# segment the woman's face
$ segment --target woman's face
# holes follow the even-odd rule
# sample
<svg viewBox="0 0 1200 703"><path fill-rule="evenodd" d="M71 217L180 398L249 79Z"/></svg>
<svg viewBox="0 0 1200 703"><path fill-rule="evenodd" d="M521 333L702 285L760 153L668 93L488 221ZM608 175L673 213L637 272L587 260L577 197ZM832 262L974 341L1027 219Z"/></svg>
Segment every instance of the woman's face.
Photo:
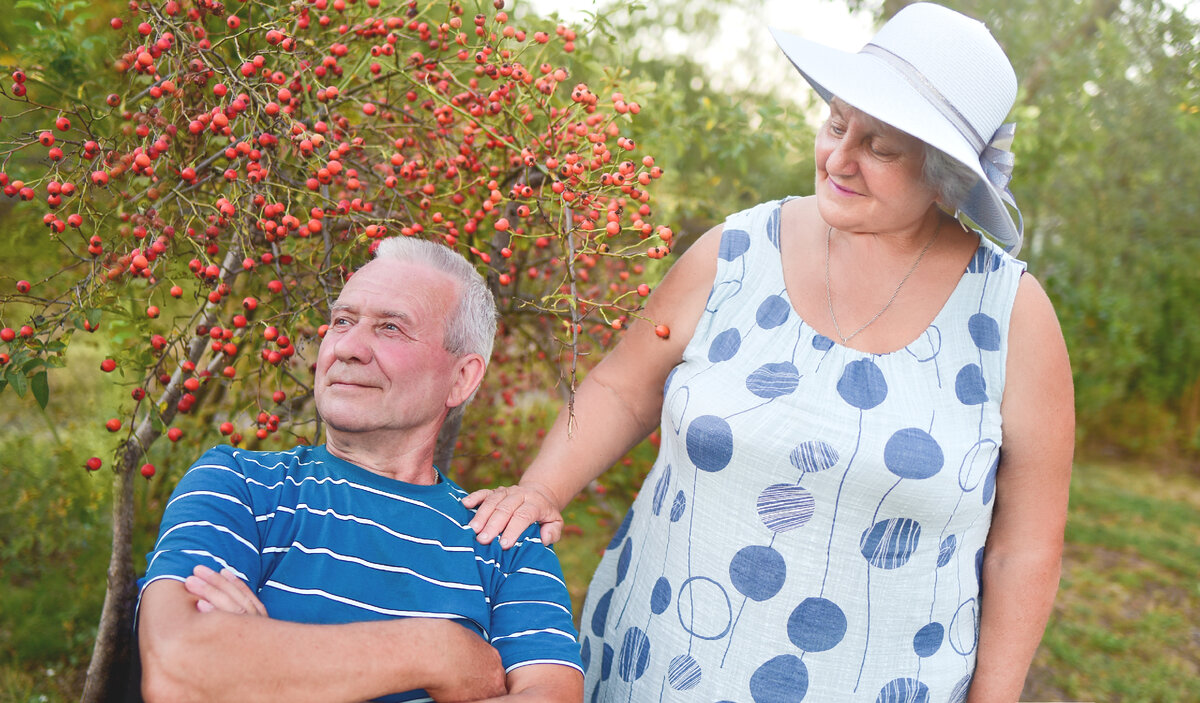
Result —
<svg viewBox="0 0 1200 703"><path fill-rule="evenodd" d="M831 103L829 117L819 130L815 141L816 189L819 211L827 223L842 231L879 233L900 232L919 226L938 197L936 191L925 183L922 173L925 150L921 141L875 119L835 98Z"/></svg>

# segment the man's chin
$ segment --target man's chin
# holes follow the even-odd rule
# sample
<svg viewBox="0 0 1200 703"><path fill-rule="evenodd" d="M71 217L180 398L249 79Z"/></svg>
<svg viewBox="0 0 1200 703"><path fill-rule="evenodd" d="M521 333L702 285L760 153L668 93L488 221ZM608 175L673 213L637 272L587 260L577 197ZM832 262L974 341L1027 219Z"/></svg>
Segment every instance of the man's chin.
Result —
<svg viewBox="0 0 1200 703"><path fill-rule="evenodd" d="M355 417L349 418L336 416L329 418L322 416L321 420L325 423L327 432L332 432L350 435L351 434L361 434L370 432L379 428L378 423L369 418L359 417Z"/></svg>

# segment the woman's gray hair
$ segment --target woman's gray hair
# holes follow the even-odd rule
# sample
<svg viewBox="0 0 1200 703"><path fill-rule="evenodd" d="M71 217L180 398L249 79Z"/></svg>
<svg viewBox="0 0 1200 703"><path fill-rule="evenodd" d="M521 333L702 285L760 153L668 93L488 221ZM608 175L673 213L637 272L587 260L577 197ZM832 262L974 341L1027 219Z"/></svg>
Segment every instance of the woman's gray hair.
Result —
<svg viewBox="0 0 1200 703"><path fill-rule="evenodd" d="M951 214L955 213L979 178L970 168L933 146L923 142L925 151L922 176L926 184L937 191L940 196L939 201Z"/></svg>
<svg viewBox="0 0 1200 703"><path fill-rule="evenodd" d="M458 304L448 317L443 344L446 350L455 355L478 353L487 361L491 355L497 328L497 315L493 296L484 278L462 255L446 246L414 237L396 236L381 240L375 252L375 259L383 258L421 264L450 276L458 283L459 293Z"/></svg>

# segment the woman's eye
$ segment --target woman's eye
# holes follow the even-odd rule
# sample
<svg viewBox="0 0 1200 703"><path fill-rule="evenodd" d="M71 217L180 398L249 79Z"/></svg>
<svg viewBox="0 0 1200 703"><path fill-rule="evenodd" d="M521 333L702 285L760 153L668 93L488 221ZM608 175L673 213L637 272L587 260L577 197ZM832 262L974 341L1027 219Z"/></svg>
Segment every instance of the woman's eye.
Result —
<svg viewBox="0 0 1200 703"><path fill-rule="evenodd" d="M871 149L873 154L880 158L888 159L896 157L896 152L893 151L885 146L883 146L872 144Z"/></svg>

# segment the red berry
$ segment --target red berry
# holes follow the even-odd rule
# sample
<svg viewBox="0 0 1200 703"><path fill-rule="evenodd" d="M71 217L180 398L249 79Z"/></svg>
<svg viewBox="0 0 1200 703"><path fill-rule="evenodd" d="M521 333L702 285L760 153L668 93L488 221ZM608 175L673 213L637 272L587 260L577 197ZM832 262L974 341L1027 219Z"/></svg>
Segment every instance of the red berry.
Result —
<svg viewBox="0 0 1200 703"><path fill-rule="evenodd" d="M649 284L641 283L637 288L637 292L640 296L645 297L649 295L651 290Z"/></svg>
<svg viewBox="0 0 1200 703"><path fill-rule="evenodd" d="M10 342L14 340L16 336L16 332L12 328L6 327L1 329L0 330L0 340L6 342Z"/></svg>
<svg viewBox="0 0 1200 703"><path fill-rule="evenodd" d="M120 17L115 17L110 20L110 25L112 29L116 30L120 30L123 26L123 21Z"/></svg>
<svg viewBox="0 0 1200 703"><path fill-rule="evenodd" d="M64 116L59 116L56 121L56 128L61 131L66 131L70 129L71 123L69 119Z"/></svg>
<svg viewBox="0 0 1200 703"><path fill-rule="evenodd" d="M183 431L177 427L173 427L168 430L167 435L168 439L172 442L178 442L183 435Z"/></svg>
<svg viewBox="0 0 1200 703"><path fill-rule="evenodd" d="M219 431L223 434L228 436L234 432L234 425L230 422L227 421L220 424Z"/></svg>
<svg viewBox="0 0 1200 703"><path fill-rule="evenodd" d="M122 425L121 419L116 418L110 418L105 424L108 431L112 432L116 432L120 430Z"/></svg>
<svg viewBox="0 0 1200 703"><path fill-rule="evenodd" d="M93 456L86 460L85 466L88 471L95 471L102 467L102 462L100 458Z"/></svg>
<svg viewBox="0 0 1200 703"><path fill-rule="evenodd" d="M668 338L670 334L670 331L668 326L664 324L660 324L655 327L655 332L657 336L664 339Z"/></svg>
<svg viewBox="0 0 1200 703"><path fill-rule="evenodd" d="M152 478L155 474L156 469L153 464L147 463L143 464L140 470L141 475L147 479Z"/></svg>
<svg viewBox="0 0 1200 703"><path fill-rule="evenodd" d="M16 290L20 293L24 294L29 292L31 285L28 281L21 280L16 283Z"/></svg>
<svg viewBox="0 0 1200 703"><path fill-rule="evenodd" d="M24 338L28 338L34 335L34 329L29 325L23 325L19 331L20 336Z"/></svg>
<svg viewBox="0 0 1200 703"><path fill-rule="evenodd" d="M115 370L117 366L115 360L111 359L106 359L102 361L100 366L101 370L107 373Z"/></svg>

